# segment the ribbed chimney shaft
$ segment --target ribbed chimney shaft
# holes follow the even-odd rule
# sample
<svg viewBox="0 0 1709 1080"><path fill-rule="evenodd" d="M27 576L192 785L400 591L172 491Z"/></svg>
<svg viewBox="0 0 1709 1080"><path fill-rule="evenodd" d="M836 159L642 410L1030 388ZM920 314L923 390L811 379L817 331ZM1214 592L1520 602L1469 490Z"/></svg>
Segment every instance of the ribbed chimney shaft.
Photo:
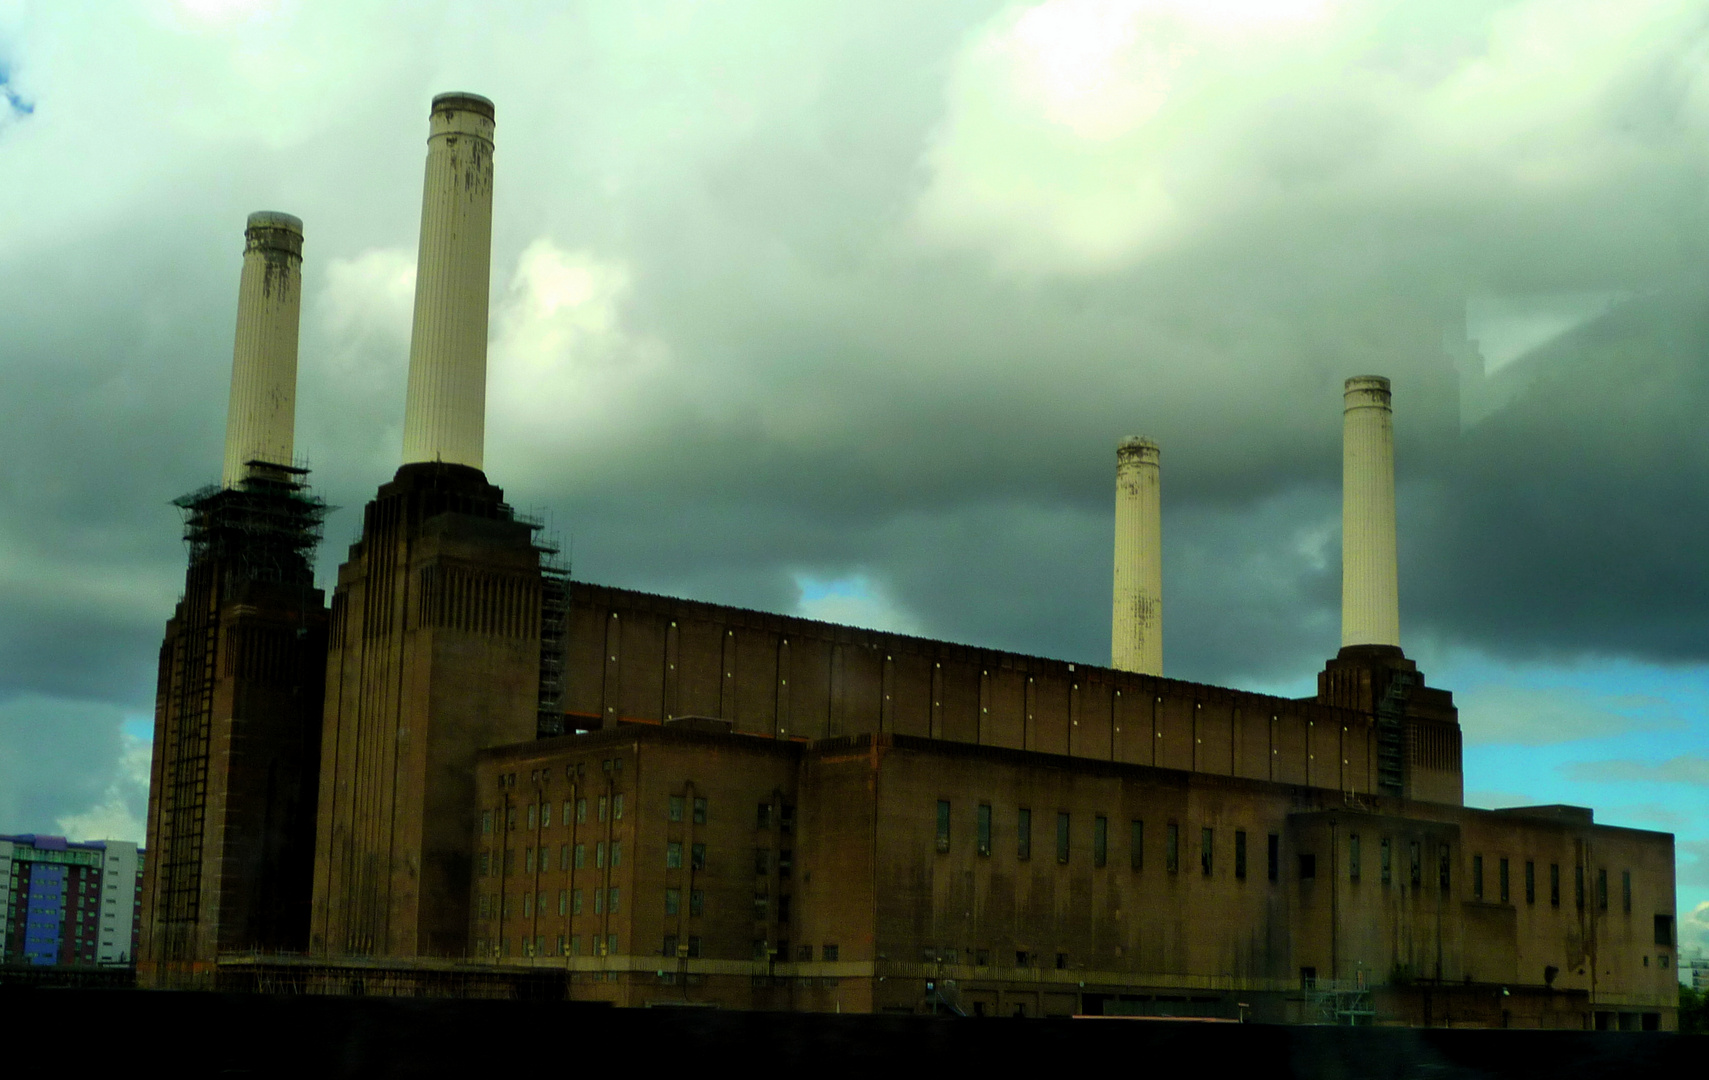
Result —
<svg viewBox="0 0 1709 1080"><path fill-rule="evenodd" d="M1150 440L1136 437L1123 440L1118 447L1112 631L1112 668L1151 675L1162 675L1162 600L1159 448Z"/></svg>
<svg viewBox="0 0 1709 1080"><path fill-rule="evenodd" d="M405 418L403 463L440 461L482 468L491 246L494 110L490 100L470 93L447 93L434 97L430 120Z"/></svg>
<svg viewBox="0 0 1709 1080"><path fill-rule="evenodd" d="M302 222L290 214L259 211L248 216L239 296L222 481L224 487L236 487L249 475L248 461L258 461L288 466L292 463L301 292Z"/></svg>
<svg viewBox="0 0 1709 1080"><path fill-rule="evenodd" d="M1400 645L1391 395L1389 380L1379 376L1360 376L1346 379L1344 396L1343 549L1342 645Z"/></svg>

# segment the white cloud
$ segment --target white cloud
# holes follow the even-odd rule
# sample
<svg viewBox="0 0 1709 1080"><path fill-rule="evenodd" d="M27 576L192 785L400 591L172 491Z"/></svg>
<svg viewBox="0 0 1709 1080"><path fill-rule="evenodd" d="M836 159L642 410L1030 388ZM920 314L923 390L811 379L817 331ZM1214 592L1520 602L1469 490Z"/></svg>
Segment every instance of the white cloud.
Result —
<svg viewBox="0 0 1709 1080"><path fill-rule="evenodd" d="M1675 729L1685 724L1666 700L1635 694L1601 694L1588 690L1494 684L1483 684L1454 692L1467 744L1498 744L1536 746L1590 739L1615 738L1636 732Z"/></svg>
<svg viewBox="0 0 1709 1080"><path fill-rule="evenodd" d="M60 833L73 840L111 839L132 841L139 844L144 843L150 775L152 742L122 731L123 750L101 800L83 811L59 817L56 823Z"/></svg>
<svg viewBox="0 0 1709 1080"><path fill-rule="evenodd" d="M800 596L795 613L806 618L882 631L916 635L922 633L918 621L893 601L883 588L865 574L827 580L798 573L796 581Z"/></svg>

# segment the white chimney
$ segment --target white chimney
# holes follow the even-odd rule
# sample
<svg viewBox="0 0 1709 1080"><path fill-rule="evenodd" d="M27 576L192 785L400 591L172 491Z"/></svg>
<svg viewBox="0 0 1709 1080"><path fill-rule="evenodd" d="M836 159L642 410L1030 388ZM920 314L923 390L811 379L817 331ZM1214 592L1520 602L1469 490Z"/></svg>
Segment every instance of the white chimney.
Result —
<svg viewBox="0 0 1709 1080"><path fill-rule="evenodd" d="M1343 501L1343 580L1342 645L1381 645L1399 647L1399 626L1392 415L1389 379L1377 376L1357 376L1345 381Z"/></svg>
<svg viewBox="0 0 1709 1080"><path fill-rule="evenodd" d="M446 93L432 99L405 417L403 462L441 461L482 468L491 246L494 110L492 101L474 94Z"/></svg>
<svg viewBox="0 0 1709 1080"><path fill-rule="evenodd" d="M1160 459L1158 445L1147 439L1132 436L1118 445L1112 629L1112 668L1151 675L1162 675L1162 603L1160 497Z"/></svg>
<svg viewBox="0 0 1709 1080"><path fill-rule="evenodd" d="M247 220L246 241L240 284L222 485L229 488L239 485L249 475L248 461L258 461L287 466L292 463L301 292L302 222L290 214L263 211L251 214Z"/></svg>

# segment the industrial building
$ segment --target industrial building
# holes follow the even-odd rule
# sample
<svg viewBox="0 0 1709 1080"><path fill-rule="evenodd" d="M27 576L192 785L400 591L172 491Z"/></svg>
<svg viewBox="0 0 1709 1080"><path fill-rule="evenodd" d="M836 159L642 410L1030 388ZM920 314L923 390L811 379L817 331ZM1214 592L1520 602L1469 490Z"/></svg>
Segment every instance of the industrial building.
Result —
<svg viewBox="0 0 1709 1080"><path fill-rule="evenodd" d="M125 966L134 962L141 929L139 881L144 852L133 843L117 841L68 842L64 837L28 834L0 836L0 963L63 967Z"/></svg>
<svg viewBox="0 0 1709 1080"><path fill-rule="evenodd" d="M401 465L368 506L326 609L307 569L324 511L291 459L301 224L286 214L251 217L241 289L223 483L183 500L192 555L186 590L162 647L141 965L143 983L378 993L542 993L630 1005L691 1003L735 1008L984 1015L1178 1015L1291 1022L1667 1029L1676 1024L1673 837L1595 824L1589 809L1555 806L1490 811L1464 807L1458 712L1401 651L1390 383L1356 375L1343 388L1343 646L1300 701L1164 677L1159 447L1141 438L1118 446L1110 667L1096 667L568 581L549 548L483 473L485 373L495 126L490 100L446 93L432 104Z"/></svg>

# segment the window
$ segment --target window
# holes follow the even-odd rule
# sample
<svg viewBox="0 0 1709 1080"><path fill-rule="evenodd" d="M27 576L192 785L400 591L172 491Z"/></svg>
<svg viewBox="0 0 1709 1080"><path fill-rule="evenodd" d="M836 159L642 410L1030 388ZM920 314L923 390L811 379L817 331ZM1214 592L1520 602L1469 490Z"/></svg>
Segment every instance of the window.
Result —
<svg viewBox="0 0 1709 1080"><path fill-rule="evenodd" d="M1059 812L1057 816L1056 854L1058 863L1068 863L1070 855L1070 814L1066 812Z"/></svg>
<svg viewBox="0 0 1709 1080"><path fill-rule="evenodd" d="M1207 877L1212 875L1212 864L1214 837L1213 828L1201 828L1201 875Z"/></svg>
<svg viewBox="0 0 1709 1080"><path fill-rule="evenodd" d="M514 831L516 828L516 809L513 805L505 808L506 827L507 831Z"/></svg>
<svg viewBox="0 0 1709 1080"><path fill-rule="evenodd" d="M593 909L595 915L602 914L604 910L604 902L605 892L601 889L593 889L594 909Z"/></svg>
<svg viewBox="0 0 1709 1080"><path fill-rule="evenodd" d="M1298 857L1299 876L1301 880L1310 880L1315 879L1316 868L1315 861L1315 853L1299 853Z"/></svg>
<svg viewBox="0 0 1709 1080"><path fill-rule="evenodd" d="M533 895L529 893L523 895L523 917L528 918L532 917L533 913L532 907Z"/></svg>
<svg viewBox="0 0 1709 1080"><path fill-rule="evenodd" d="M611 845L611 856L610 867L617 868L621 866L622 856L622 841L613 841Z"/></svg>
<svg viewBox="0 0 1709 1080"><path fill-rule="evenodd" d="M1422 882L1421 845L1419 841L1409 841L1409 881L1412 887L1416 888L1420 887Z"/></svg>
<svg viewBox="0 0 1709 1080"><path fill-rule="evenodd" d="M618 935L612 934L606 938L605 945L605 954L610 955L614 955L618 953Z"/></svg>
<svg viewBox="0 0 1709 1080"><path fill-rule="evenodd" d="M534 830L537 826L537 804L530 804L527 808L527 829Z"/></svg>
<svg viewBox="0 0 1709 1080"><path fill-rule="evenodd" d="M666 916L675 916L679 914L681 893L679 889L667 888L665 892L665 900L664 907Z"/></svg>
<svg viewBox="0 0 1709 1080"><path fill-rule="evenodd" d="M586 866L586 844L575 844L573 850L573 867L580 870Z"/></svg>
<svg viewBox="0 0 1709 1080"><path fill-rule="evenodd" d="M514 849L507 849L504 853L504 872L507 877L515 873L515 854Z"/></svg>
<svg viewBox="0 0 1709 1080"><path fill-rule="evenodd" d="M1015 966L1024 968L1030 965L1031 959L1030 953L1026 951L1016 951L1015 956Z"/></svg>
<svg viewBox="0 0 1709 1080"><path fill-rule="evenodd" d="M551 813L552 805L549 801L540 803L540 824L541 828L547 828L551 826Z"/></svg>
<svg viewBox="0 0 1709 1080"><path fill-rule="evenodd" d="M691 850L691 870L704 870L706 866L706 845L702 843L693 843Z"/></svg>
<svg viewBox="0 0 1709 1080"><path fill-rule="evenodd" d="M559 870L567 870L570 868L570 848L568 844L561 844L559 854Z"/></svg>
<svg viewBox="0 0 1709 1080"><path fill-rule="evenodd" d="M699 958L701 955L701 938L696 935L691 935L688 940L688 956L691 958Z"/></svg>
<svg viewBox="0 0 1709 1080"><path fill-rule="evenodd" d="M689 898L689 914L696 917L701 916L704 910L704 890L695 889L690 891Z"/></svg>
<svg viewBox="0 0 1709 1080"><path fill-rule="evenodd" d="M1560 869L1558 864L1550 863L1550 900L1551 906L1560 907Z"/></svg>
<svg viewBox="0 0 1709 1080"><path fill-rule="evenodd" d="M571 801L567 799L563 802L562 808L561 819L566 826L572 821L573 809L573 805Z"/></svg>
<svg viewBox="0 0 1709 1080"><path fill-rule="evenodd" d="M1598 868L1596 888L1597 896L1597 909L1603 911L1608 910L1608 885L1607 872L1605 868Z"/></svg>
<svg viewBox="0 0 1709 1080"><path fill-rule="evenodd" d="M489 876L491 867L491 863L490 852L484 851L480 853L478 865L478 876Z"/></svg>
<svg viewBox="0 0 1709 1080"><path fill-rule="evenodd" d="M752 954L752 958L757 961L764 961L768 959L769 947L767 940L763 939L752 939L751 944Z"/></svg>
<svg viewBox="0 0 1709 1080"><path fill-rule="evenodd" d="M620 889L616 887L609 888L608 909L608 914L617 914L619 909L619 901Z"/></svg>
<svg viewBox="0 0 1709 1080"><path fill-rule="evenodd" d="M756 829L770 829L772 819L772 804L768 801L758 803L756 809Z"/></svg>
<svg viewBox="0 0 1709 1080"><path fill-rule="evenodd" d="M1239 880L1244 880L1246 876L1247 862L1247 833L1243 830L1235 830L1235 877Z"/></svg>
<svg viewBox="0 0 1709 1080"><path fill-rule="evenodd" d="M529 873L533 873L535 869L535 850L532 846L525 849L525 872Z"/></svg>
<svg viewBox="0 0 1709 1080"><path fill-rule="evenodd" d="M1031 819L1030 808L1019 808L1017 818L1017 859L1024 861L1030 859Z"/></svg>
<svg viewBox="0 0 1709 1080"><path fill-rule="evenodd" d="M624 812L624 795L620 793L614 796L613 809L613 819L619 821L623 820Z"/></svg>
<svg viewBox="0 0 1709 1080"><path fill-rule="evenodd" d="M1064 970L1068 968L1068 954L1064 952L1059 952L1055 954L1055 968L1059 970Z"/></svg>
<svg viewBox="0 0 1709 1080"><path fill-rule="evenodd" d="M1654 916L1654 943L1659 946L1671 947L1673 943L1673 918L1668 915L1659 914Z"/></svg>
<svg viewBox="0 0 1709 1080"><path fill-rule="evenodd" d="M823 962L836 962L839 958L839 946L836 944L825 944L821 946L821 954Z"/></svg>
<svg viewBox="0 0 1709 1080"><path fill-rule="evenodd" d="M685 800L683 796L673 796L668 798L668 822L682 822L685 806Z"/></svg>
<svg viewBox="0 0 1709 1080"><path fill-rule="evenodd" d="M608 797L603 795L598 797L597 816L598 821L603 822L607 820L608 808Z"/></svg>
<svg viewBox="0 0 1709 1080"><path fill-rule="evenodd" d="M560 889L558 893L557 913L560 917L566 915L568 911L568 890Z"/></svg>
<svg viewBox="0 0 1709 1080"><path fill-rule="evenodd" d="M1280 862L1279 853L1279 834L1269 834L1267 838L1267 876L1269 881L1278 883Z"/></svg>
<svg viewBox="0 0 1709 1080"><path fill-rule="evenodd" d="M483 893L478 897L478 908L479 918L484 919L489 918L489 899L488 895Z"/></svg>
<svg viewBox="0 0 1709 1080"><path fill-rule="evenodd" d="M1391 864L1392 860L1391 842L1390 838L1384 837L1380 842L1380 881L1385 886L1390 885L1392 878Z"/></svg>
<svg viewBox="0 0 1709 1080"><path fill-rule="evenodd" d="M936 850L940 853L948 852L950 847L951 805L948 800L939 800L937 804L936 817Z"/></svg>
<svg viewBox="0 0 1709 1080"><path fill-rule="evenodd" d="M1474 854L1472 862L1472 879L1473 899L1479 901L1483 900L1483 858L1481 854Z"/></svg>
<svg viewBox="0 0 1709 1080"><path fill-rule="evenodd" d="M1525 900L1528 905L1535 904L1536 887L1535 863L1528 859L1524 865Z"/></svg>
<svg viewBox="0 0 1709 1080"><path fill-rule="evenodd" d="M790 922L791 896L784 893L777 898L776 909L776 916L778 924L786 924ZM780 955L785 955L788 950L780 950Z"/></svg>
<svg viewBox="0 0 1709 1080"><path fill-rule="evenodd" d="M491 810L484 810L482 813L482 835L492 835L493 815Z"/></svg>
<svg viewBox="0 0 1709 1080"><path fill-rule="evenodd" d="M1169 823L1166 827L1165 868L1167 872L1175 874L1178 870L1178 854L1179 828L1176 823Z"/></svg>
<svg viewBox="0 0 1709 1080"><path fill-rule="evenodd" d="M1361 879L1361 847L1359 834L1349 834L1348 863L1349 880L1356 882Z"/></svg>
<svg viewBox="0 0 1709 1080"><path fill-rule="evenodd" d="M541 891L538 895L536 910L538 914L544 917L548 911L549 899L549 894L545 891Z"/></svg>
<svg viewBox="0 0 1709 1080"><path fill-rule="evenodd" d="M793 863L793 854L791 850L785 849L778 853L777 869L779 878L785 880L791 878Z"/></svg>
<svg viewBox="0 0 1709 1080"><path fill-rule="evenodd" d="M753 917L755 921L764 921L768 918L769 906L769 896L764 890L756 890L753 896Z"/></svg>
<svg viewBox="0 0 1709 1080"><path fill-rule="evenodd" d="M788 938L779 938L773 951L773 954L776 959L787 963L792 955L790 944Z"/></svg>
<svg viewBox="0 0 1709 1080"><path fill-rule="evenodd" d="M577 823L585 823L587 818L587 799L584 797L576 800L575 819Z"/></svg>
<svg viewBox="0 0 1709 1080"><path fill-rule="evenodd" d="M1316 968L1308 966L1300 969L1301 984L1303 989L1310 990L1315 989L1316 979Z"/></svg>
<svg viewBox="0 0 1709 1080"><path fill-rule="evenodd" d="M795 806L788 804L782 804L780 811L780 831L786 835L793 834L795 822ZM780 952L780 956L784 954L785 950Z"/></svg>
<svg viewBox="0 0 1709 1080"><path fill-rule="evenodd" d="M1510 898L1509 877L1509 860L1504 857L1499 860L1498 867L1498 881L1499 899L1501 903L1507 904Z"/></svg>
<svg viewBox="0 0 1709 1080"><path fill-rule="evenodd" d="M1574 868L1575 902L1577 910L1583 910L1585 906L1585 880L1584 867L1576 864Z"/></svg>
<svg viewBox="0 0 1709 1080"><path fill-rule="evenodd" d="M666 867L672 869L682 867L683 844L679 842L672 841L667 843L666 858ZM578 866L579 860L580 845L578 845Z"/></svg>
<svg viewBox="0 0 1709 1080"><path fill-rule="evenodd" d="M1130 822L1130 869L1137 872L1143 870L1144 834L1143 820L1135 819Z"/></svg>
<svg viewBox="0 0 1709 1080"><path fill-rule="evenodd" d="M1098 814L1094 817L1093 840L1093 863L1095 868L1102 868L1106 866L1107 860L1107 834L1108 824L1107 817Z"/></svg>
<svg viewBox="0 0 1709 1080"><path fill-rule="evenodd" d="M595 862L594 864L596 868L603 868L605 864L606 845L604 841L596 842L595 851Z"/></svg>
<svg viewBox="0 0 1709 1080"><path fill-rule="evenodd" d="M813 947L810 945L802 945L798 947L796 958L798 962L811 962L813 958Z"/></svg>
<svg viewBox="0 0 1709 1080"><path fill-rule="evenodd" d="M1632 895L1631 872L1627 870L1622 872L1622 909L1624 913L1630 914L1632 905Z"/></svg>
<svg viewBox="0 0 1709 1080"><path fill-rule="evenodd" d="M579 889L571 891L571 914L578 916L583 913L583 891Z"/></svg>
<svg viewBox="0 0 1709 1080"><path fill-rule="evenodd" d="M977 853L982 856L989 856L991 852L991 840L992 810L990 804L979 804L977 818Z"/></svg>
<svg viewBox="0 0 1709 1080"><path fill-rule="evenodd" d="M1447 892L1450 888L1450 846L1444 843L1439 846L1438 873L1440 890Z"/></svg>
<svg viewBox="0 0 1709 1080"><path fill-rule="evenodd" d="M702 797L698 797L693 800L693 824L706 824L708 811L707 804L707 799Z"/></svg>
<svg viewBox="0 0 1709 1080"><path fill-rule="evenodd" d="M661 951L661 955L667 957L676 957L678 948L678 938L675 934L664 935L662 940Z"/></svg>
<svg viewBox="0 0 1709 1080"><path fill-rule="evenodd" d="M754 872L756 876L767 876L770 872L770 866L771 854L768 848L756 848L754 855Z"/></svg>

